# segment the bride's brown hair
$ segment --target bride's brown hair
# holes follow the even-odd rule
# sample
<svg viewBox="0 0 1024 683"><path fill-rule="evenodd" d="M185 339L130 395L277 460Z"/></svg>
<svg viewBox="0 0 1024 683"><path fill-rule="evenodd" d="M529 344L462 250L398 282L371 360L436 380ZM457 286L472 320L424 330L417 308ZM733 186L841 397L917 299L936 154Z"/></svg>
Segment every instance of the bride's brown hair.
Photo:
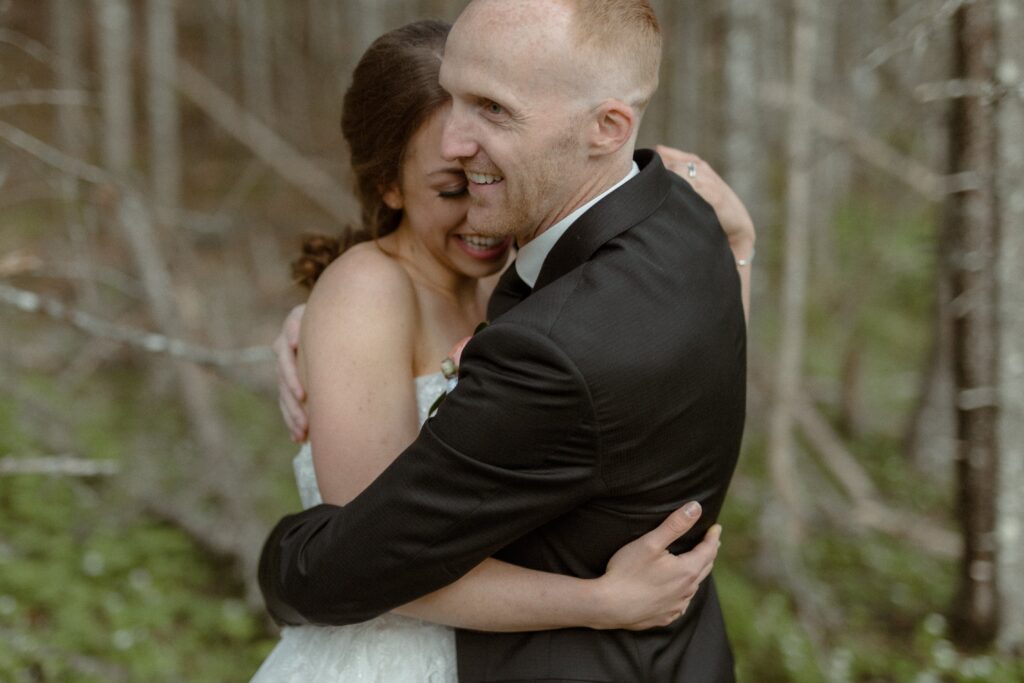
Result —
<svg viewBox="0 0 1024 683"><path fill-rule="evenodd" d="M371 44L354 70L352 82L345 95L341 120L342 133L350 149L356 196L361 208L361 225L359 229L350 228L339 237L312 235L304 238L301 257L292 264L293 280L310 289L326 267L352 245L384 236L394 231L401 221L402 211L388 208L383 199L383 192L398 183L407 147L414 133L449 99L438 83L440 64L450 24L435 20L425 20L412 23L384 34Z"/></svg>

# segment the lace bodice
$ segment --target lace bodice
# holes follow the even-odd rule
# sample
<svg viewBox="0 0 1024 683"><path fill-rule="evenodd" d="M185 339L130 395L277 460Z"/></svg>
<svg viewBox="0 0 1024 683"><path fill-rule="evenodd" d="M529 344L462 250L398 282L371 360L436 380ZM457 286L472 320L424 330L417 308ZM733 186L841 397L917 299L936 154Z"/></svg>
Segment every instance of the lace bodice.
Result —
<svg viewBox="0 0 1024 683"><path fill-rule="evenodd" d="M308 508L319 504L323 502L319 491L314 468L310 443L306 442L293 460L293 465L296 481L303 507ZM433 374L420 376L415 378L416 397L419 417L419 424L421 425L428 419L430 409L442 392L450 389L455 380L447 380L441 372Z"/></svg>

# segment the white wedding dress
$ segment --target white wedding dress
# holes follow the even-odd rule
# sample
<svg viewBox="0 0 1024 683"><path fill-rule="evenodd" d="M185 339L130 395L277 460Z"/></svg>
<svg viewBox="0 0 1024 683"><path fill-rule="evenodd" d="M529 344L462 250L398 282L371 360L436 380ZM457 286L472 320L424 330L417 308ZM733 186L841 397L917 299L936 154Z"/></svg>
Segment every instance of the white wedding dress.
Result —
<svg viewBox="0 0 1024 683"><path fill-rule="evenodd" d="M392 614L386 614L369 621L349 626L292 626L283 628L280 641L253 677L252 683L456 683L455 634L450 628ZM322 503L317 485L310 446L307 441L293 461L296 479L303 506L307 508ZM420 424L426 421L430 408L442 392L449 388L448 382L441 373L415 378Z"/></svg>

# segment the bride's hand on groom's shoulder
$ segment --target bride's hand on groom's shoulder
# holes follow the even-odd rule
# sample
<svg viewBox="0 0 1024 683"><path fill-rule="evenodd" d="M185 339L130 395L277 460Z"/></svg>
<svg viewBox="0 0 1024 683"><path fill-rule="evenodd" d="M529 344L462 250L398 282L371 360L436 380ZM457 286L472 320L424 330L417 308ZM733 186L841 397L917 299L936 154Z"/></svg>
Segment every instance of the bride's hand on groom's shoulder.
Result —
<svg viewBox="0 0 1024 683"><path fill-rule="evenodd" d="M607 609L607 620L599 627L611 629L642 630L671 624L684 614L700 585L711 572L720 544L721 527L717 524L711 527L701 542L689 552L676 556L667 548L691 529L701 516L700 504L691 502L669 515L658 527L623 547L609 560L605 575L595 580L600 586L598 593Z"/></svg>
<svg viewBox="0 0 1024 683"><path fill-rule="evenodd" d="M683 177L706 202L713 208L730 243L734 248L743 246L752 249L756 240L756 233L753 221L746 207L730 186L721 178L710 164L694 154L662 145L657 145L656 150L667 169Z"/></svg>
<svg viewBox="0 0 1024 683"><path fill-rule="evenodd" d="M280 409L293 441L302 442L308 437L308 419L304 406L306 397L304 388L299 378L297 359L302 318L305 311L305 305L301 304L293 308L285 319L281 331L272 345L277 360L278 400Z"/></svg>

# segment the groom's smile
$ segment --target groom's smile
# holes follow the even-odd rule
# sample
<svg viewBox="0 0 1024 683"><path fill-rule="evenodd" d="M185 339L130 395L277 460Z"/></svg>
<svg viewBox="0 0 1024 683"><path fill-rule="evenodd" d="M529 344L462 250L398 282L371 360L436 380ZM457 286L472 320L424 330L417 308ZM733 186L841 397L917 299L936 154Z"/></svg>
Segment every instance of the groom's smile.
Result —
<svg viewBox="0 0 1024 683"><path fill-rule="evenodd" d="M442 139L442 156L461 164L469 181L470 204L467 219L473 230L486 235L515 235L522 246L573 210L586 190L580 190L594 174L587 172L586 110L571 45L572 9L557 3L541 2L502 3L485 1L470 5L448 37L439 80L454 102Z"/></svg>

